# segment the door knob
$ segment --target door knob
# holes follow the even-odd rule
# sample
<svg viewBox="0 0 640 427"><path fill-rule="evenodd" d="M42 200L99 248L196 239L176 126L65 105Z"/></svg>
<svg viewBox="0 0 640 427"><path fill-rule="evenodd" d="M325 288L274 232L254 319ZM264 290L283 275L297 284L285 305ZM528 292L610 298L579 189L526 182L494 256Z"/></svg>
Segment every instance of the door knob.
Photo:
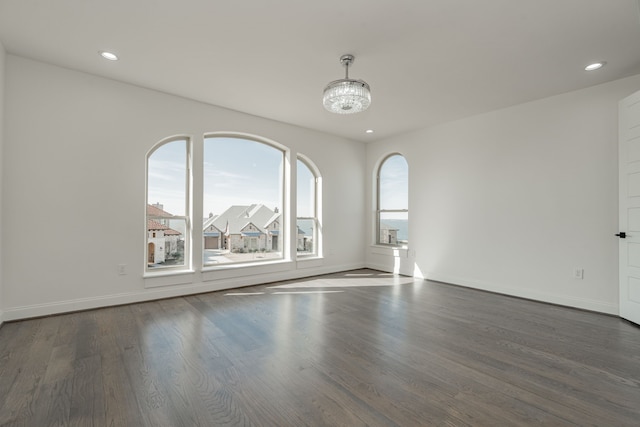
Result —
<svg viewBox="0 0 640 427"><path fill-rule="evenodd" d="M620 238L626 238L626 232L621 232L614 235L617 236Z"/></svg>

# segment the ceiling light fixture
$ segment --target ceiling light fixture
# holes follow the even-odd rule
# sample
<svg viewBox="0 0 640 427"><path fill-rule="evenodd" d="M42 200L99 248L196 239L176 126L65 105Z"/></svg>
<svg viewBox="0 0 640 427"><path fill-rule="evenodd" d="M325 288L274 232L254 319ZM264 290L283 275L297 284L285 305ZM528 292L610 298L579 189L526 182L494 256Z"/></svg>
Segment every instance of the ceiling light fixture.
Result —
<svg viewBox="0 0 640 427"><path fill-rule="evenodd" d="M350 66L354 61L354 55L346 54L340 57L340 61L346 69L344 79L336 80L329 83L324 90L323 101L324 106L329 112L340 114L351 114L360 112L366 110L369 106L371 102L370 88L368 84L362 80L349 79L348 71Z"/></svg>
<svg viewBox="0 0 640 427"><path fill-rule="evenodd" d="M585 71L593 71L601 68L607 63L605 62L597 62L586 66L585 69Z"/></svg>
<svg viewBox="0 0 640 427"><path fill-rule="evenodd" d="M106 51L101 51L99 52L102 57L108 60L114 61L118 60L118 58L116 54Z"/></svg>
<svg viewBox="0 0 640 427"><path fill-rule="evenodd" d="M371 134L374 133L374 130L370 129L368 129L365 131L367 134Z"/></svg>

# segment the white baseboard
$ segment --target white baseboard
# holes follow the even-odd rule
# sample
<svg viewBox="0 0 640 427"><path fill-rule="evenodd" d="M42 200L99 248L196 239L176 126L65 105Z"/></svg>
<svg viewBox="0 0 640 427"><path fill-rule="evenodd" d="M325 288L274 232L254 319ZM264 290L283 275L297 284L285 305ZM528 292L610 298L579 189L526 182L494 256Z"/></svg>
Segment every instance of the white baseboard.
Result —
<svg viewBox="0 0 640 427"><path fill-rule="evenodd" d="M364 263L348 264L299 269L266 275L241 277L226 280L203 282L195 284L147 289L139 291L85 298L15 307L5 308L3 314L0 310L0 320L9 321L64 313L118 305L136 303L166 298L183 296L200 293L224 290L256 285L268 282L282 281L365 268Z"/></svg>
<svg viewBox="0 0 640 427"><path fill-rule="evenodd" d="M265 276L236 278L227 280L161 288L148 289L141 291L86 298L9 308L0 311L0 327L3 322L117 305L128 304L200 293L225 290L271 282L296 279L363 268L369 268L381 271L391 272L388 265L377 264L368 262L299 269ZM523 298L604 313L619 316L619 305L581 298L546 293L504 286L473 280L445 275L431 274L425 279Z"/></svg>
<svg viewBox="0 0 640 427"><path fill-rule="evenodd" d="M413 271L406 268L399 268L397 272L393 265L394 264L383 264L372 262L367 262L365 267L371 269L385 272L398 274L411 277L414 277L418 279L423 279L422 275L416 274L415 268Z"/></svg>
<svg viewBox="0 0 640 427"><path fill-rule="evenodd" d="M570 296L551 294L534 290L497 285L496 284L445 275L432 274L428 274L427 280L435 281L477 289L522 298L565 306L619 316L619 306L615 304L594 300Z"/></svg>
<svg viewBox="0 0 640 427"><path fill-rule="evenodd" d="M375 270L391 273L393 273L393 267L389 267L389 265L382 264L370 262L366 262L366 268L369 268Z"/></svg>

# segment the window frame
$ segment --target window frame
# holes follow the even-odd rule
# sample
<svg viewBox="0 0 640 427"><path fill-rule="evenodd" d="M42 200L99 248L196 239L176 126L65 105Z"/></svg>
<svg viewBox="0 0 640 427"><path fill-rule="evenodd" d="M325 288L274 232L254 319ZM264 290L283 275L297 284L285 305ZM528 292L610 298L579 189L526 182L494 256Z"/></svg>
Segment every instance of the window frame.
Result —
<svg viewBox="0 0 640 427"><path fill-rule="evenodd" d="M208 132L203 135L202 144L202 165L203 167L201 193L202 204L204 205L205 181L205 173L204 169L205 157L206 141L211 138L223 138L244 140L265 145L281 152L282 158L282 168L280 172L280 181L279 185L281 204L279 222L279 233L278 238L281 249L281 256L277 258L270 258L250 259L239 261L220 263L206 263L204 257L205 253L204 236L204 229L200 231L200 235L194 237L202 239L202 255L201 264L203 272L228 268L247 267L267 263L277 263L291 261L290 250L290 246L288 242L288 230L287 225L290 217L289 198L290 186L287 181L290 181L290 169L289 164L291 152L289 148L275 141L260 136L236 132Z"/></svg>
<svg viewBox="0 0 640 427"><path fill-rule="evenodd" d="M192 203L191 197L192 185L192 137L185 135L176 135L162 140L155 144L147 153L145 157L145 246L144 269L145 275L162 274L187 271L192 271L192 249L191 245L192 227L191 209ZM185 142L185 181L184 196L185 202L184 211L184 215L172 215L171 220L183 220L185 229L183 236L184 238L184 260L182 264L177 265L149 267L149 239L148 220L165 220L168 218L148 214L148 206L150 205L149 194L149 160L157 150L164 146L174 142Z"/></svg>
<svg viewBox="0 0 640 427"><path fill-rule="evenodd" d="M405 156L398 152L387 154L380 162L376 171L376 194L375 201L376 199L375 222L375 245L383 246L393 248L407 248L409 244L409 240L407 235L407 241L404 243L386 243L381 241L381 237L380 228L382 220L381 219L382 214L389 213L407 213L407 227L409 220L409 211L408 207L405 209L381 209L381 171L386 162L392 157L399 156L403 158L407 165L407 204L408 206L409 167L408 162Z"/></svg>
<svg viewBox="0 0 640 427"><path fill-rule="evenodd" d="M313 217L304 217L298 215L297 206L299 190L298 185L298 176L299 172L298 163L296 163L296 215L295 228L296 232L295 237L295 247L296 257L298 260L321 257L322 255L322 247L321 243L322 239L321 213L321 187L322 180L321 175L318 169L312 161L302 154L298 153L296 161L304 164L313 177L314 181L313 210ZM298 220L311 220L314 226L312 238L313 248L310 253L298 253L297 226Z"/></svg>

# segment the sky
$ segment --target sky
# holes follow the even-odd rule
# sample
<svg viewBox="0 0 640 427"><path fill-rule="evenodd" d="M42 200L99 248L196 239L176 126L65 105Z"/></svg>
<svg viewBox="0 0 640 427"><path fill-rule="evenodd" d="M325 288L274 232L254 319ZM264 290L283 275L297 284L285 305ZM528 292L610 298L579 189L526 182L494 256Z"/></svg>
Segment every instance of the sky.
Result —
<svg viewBox="0 0 640 427"><path fill-rule="evenodd" d="M283 152L268 145L254 141L235 138L205 138L204 145L204 184L203 213L206 218L211 213L220 214L229 207L233 205L240 205L263 204L273 210L277 208L282 212L282 166L284 159Z"/></svg>
<svg viewBox="0 0 640 427"><path fill-rule="evenodd" d="M156 149L149 158L148 163L148 195L147 200L149 204L161 203L166 211L175 215L184 216L186 212L186 170L187 142L184 140L177 140L165 144Z"/></svg>
<svg viewBox="0 0 640 427"><path fill-rule="evenodd" d="M307 165L298 159L297 164L297 217L315 217L314 210L315 188L315 177Z"/></svg>
<svg viewBox="0 0 640 427"><path fill-rule="evenodd" d="M282 190L283 186L282 169L285 154L280 150L259 142L236 138L213 137L204 139L203 176L203 218L220 214L233 205L263 204L272 209L278 208L282 212ZM187 140L174 140L157 148L149 158L148 171L148 203L161 203L164 210L174 215L184 216L186 212L187 176ZM380 209L408 209L408 164L402 155L392 155L384 161L380 169ZM307 165L297 160L297 217L314 217L315 177ZM409 215L405 212L383 212L380 219L400 229L398 238L406 240L406 223Z"/></svg>
<svg viewBox="0 0 640 427"><path fill-rule="evenodd" d="M203 187L203 217L220 214L232 205L264 204L271 209L277 208L282 212L282 165L285 157L282 151L268 145L254 141L235 138L211 137L204 140ZM177 140L162 145L149 157L148 172L148 200L150 204L159 203L163 205L165 211L177 215L185 215L186 173L186 157L187 141ZM313 216L312 207L314 182L312 172L298 160L298 216Z"/></svg>
<svg viewBox="0 0 640 427"><path fill-rule="evenodd" d="M268 145L254 141L236 138L211 137L204 140L203 189L203 217L208 217L210 213L217 215L233 205L263 204L272 209L278 208L282 212L282 165L285 157L282 151ZM176 140L160 146L149 158L148 173L148 203L162 203L164 210L175 215L185 215L187 140ZM385 160L380 170L380 189L381 209L408 209L408 164L402 155L394 155ZM315 186L314 176L306 165L298 160L297 207L299 217L313 217L313 193ZM406 214L388 213L387 218L406 219Z"/></svg>
<svg viewBox="0 0 640 427"><path fill-rule="evenodd" d="M408 165L405 158L400 155L394 155L387 158L382 165L380 169L380 209L408 209Z"/></svg>

